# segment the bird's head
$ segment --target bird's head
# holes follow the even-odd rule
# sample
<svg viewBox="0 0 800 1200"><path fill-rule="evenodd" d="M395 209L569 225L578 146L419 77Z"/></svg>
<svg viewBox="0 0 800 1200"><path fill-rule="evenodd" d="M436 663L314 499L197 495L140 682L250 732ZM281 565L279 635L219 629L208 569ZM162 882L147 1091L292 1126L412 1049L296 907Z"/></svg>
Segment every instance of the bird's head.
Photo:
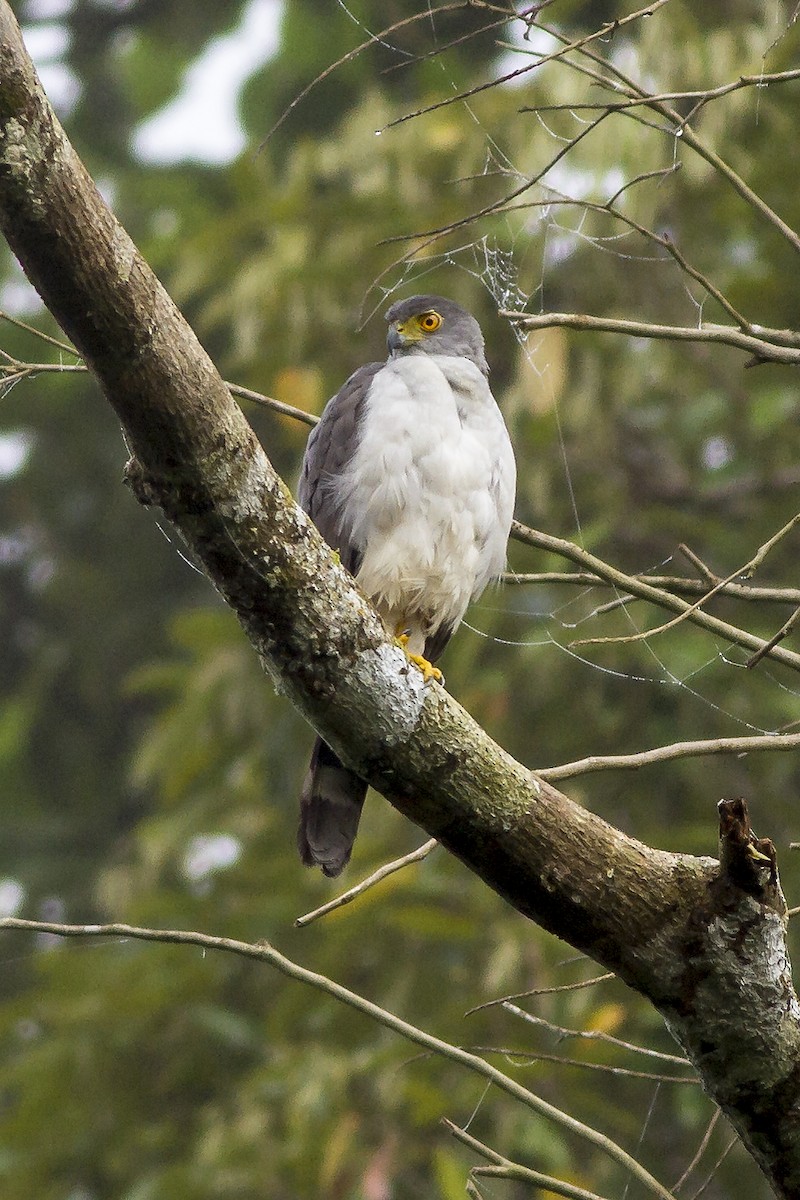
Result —
<svg viewBox="0 0 800 1200"><path fill-rule="evenodd" d="M484 340L478 323L473 316L452 300L437 295L420 295L398 302L385 313L389 325L387 344L391 356L419 353L469 358L485 374L489 374L484 352Z"/></svg>

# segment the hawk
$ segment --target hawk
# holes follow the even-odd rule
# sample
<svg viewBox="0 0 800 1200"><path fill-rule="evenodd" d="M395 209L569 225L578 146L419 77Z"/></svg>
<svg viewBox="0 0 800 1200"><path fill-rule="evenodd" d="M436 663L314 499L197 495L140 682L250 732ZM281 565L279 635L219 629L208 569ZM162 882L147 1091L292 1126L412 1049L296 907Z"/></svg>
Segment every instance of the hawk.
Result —
<svg viewBox="0 0 800 1200"><path fill-rule="evenodd" d="M450 299L423 294L393 304L388 313L388 360L359 367L329 402L307 442L297 499L375 606L391 634L400 639L427 679L442 677L434 665L472 602L504 567L515 494L516 464L505 424L489 387L483 336L475 317ZM367 788L367 783L343 764L331 749L318 737L302 790L298 846L304 864L319 865L327 876L337 876L349 860Z"/></svg>

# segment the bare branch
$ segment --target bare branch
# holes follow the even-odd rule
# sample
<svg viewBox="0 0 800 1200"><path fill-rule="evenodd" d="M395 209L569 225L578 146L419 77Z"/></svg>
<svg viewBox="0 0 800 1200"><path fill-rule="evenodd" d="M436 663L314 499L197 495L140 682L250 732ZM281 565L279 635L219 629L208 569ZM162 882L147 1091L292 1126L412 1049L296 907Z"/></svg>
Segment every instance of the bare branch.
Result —
<svg viewBox="0 0 800 1200"><path fill-rule="evenodd" d="M751 577L760 567L768 555L796 526L800 520L800 514L797 514L773 535L765 541L750 561L746 569L746 574Z"/></svg>
<svg viewBox="0 0 800 1200"><path fill-rule="evenodd" d="M513 1062L535 1063L540 1061L618 1076L624 1076L667 1084L688 1084L696 1087L700 1082L698 1076L676 1076L636 1070L604 1063L596 1063L546 1052L512 1048L485 1046L471 1046L471 1051L483 1054L497 1054L506 1057Z"/></svg>
<svg viewBox="0 0 800 1200"><path fill-rule="evenodd" d="M42 374L89 373L89 368L84 364L37 363L19 362L0 350L0 354L8 360L9 365L0 367L0 379L32 378ZM237 384L225 383L233 396L254 402L273 411L293 418L312 427L320 420L316 415ZM69 349L54 339L41 335L48 341L65 349ZM18 322L14 322L34 333L40 332ZM73 355L78 353L74 350L69 350Z"/></svg>
<svg viewBox="0 0 800 1200"><path fill-rule="evenodd" d="M416 850L382 866L360 883L318 908L296 919L294 923L295 927L303 927L335 910L348 904L384 879L409 865L422 861L439 845L436 839L430 839Z"/></svg>
<svg viewBox="0 0 800 1200"><path fill-rule="evenodd" d="M517 540L560 555L600 576L621 590L678 613L692 611L687 616L691 622L732 643L756 651L767 645L765 640L694 607L675 595L646 583L642 578L627 575L569 541L526 527L515 521L512 526L512 534ZM800 655L778 646L768 652L771 657L796 670L800 669Z"/></svg>
<svg viewBox="0 0 800 1200"><path fill-rule="evenodd" d="M666 118L670 125L672 135L678 137L718 172L759 215L782 235L796 251L800 251L800 237L741 177L734 169L700 139L677 111L664 102L656 100L616 65L596 53L584 44L579 48L579 53L595 62L611 74L628 98L644 100L653 111ZM568 40L557 30L550 29L551 34L564 44ZM598 82L608 83L598 77Z"/></svg>
<svg viewBox="0 0 800 1200"><path fill-rule="evenodd" d="M431 104L423 106L392 121L384 128L388 129L437 110L469 99L475 95L516 79L550 62L556 62L565 58L570 52L578 50L617 31L630 23L649 17L666 4L669 0L654 0L654 2L635 12L624 17L605 22L600 28L563 46L558 50L538 56L535 63L522 67ZM566 43L568 39L562 39Z"/></svg>
<svg viewBox="0 0 800 1200"><path fill-rule="evenodd" d="M649 639L676 626L684 620L688 619L726 586L741 576L750 577L773 548L791 532L800 520L800 513L797 514L761 546L750 560L713 585L708 592L671 620L657 627L628 635L582 639L572 643L573 647L594 644L626 643ZM788 621L782 630L762 646L746 665L753 666L770 652L791 630L796 615Z"/></svg>
<svg viewBox="0 0 800 1200"><path fill-rule="evenodd" d="M527 201L505 205L501 212L517 212L532 208L542 208L569 207L610 216L620 222L669 254L685 274L696 281L736 323L741 331L752 336L759 335L769 342L774 341L778 344L800 347L800 335L792 331L768 330L761 326L754 325L745 318L706 275L688 261L669 236L656 233L616 207L615 202L625 191L647 180L675 173L682 165L676 162L667 168L643 173L628 181L605 203L573 198L556 193L544 200Z"/></svg>
<svg viewBox="0 0 800 1200"><path fill-rule="evenodd" d="M672 1187L674 1191L680 1190L688 1180L689 1177L699 1163L709 1143L715 1128L721 1115L719 1108L715 1108L696 1153L681 1176Z"/></svg>
<svg viewBox="0 0 800 1200"><path fill-rule="evenodd" d="M557 1025L540 1016L531 1013L506 1000L502 1006L504 1010L526 1022L546 1029L557 1035L559 1039L575 1038L588 1041L599 1041L629 1051L679 1066L691 1067L690 1061L684 1057L658 1051L626 1041L601 1030L586 1030L572 1029Z"/></svg>
<svg viewBox="0 0 800 1200"><path fill-rule="evenodd" d="M447 226L388 239L388 242L425 238L424 246L449 233L490 214L507 210L511 202L534 186L547 172L607 117L618 112L671 137L679 137L722 176L759 215L776 229L796 250L800 250L800 236L740 177L736 171L698 137L686 123L685 119L656 93L649 93L612 63L590 48L593 42L616 31L625 24L653 14L662 4L657 3L615 22L609 22L591 34L571 41L557 29L543 24L538 25L562 44L558 50L538 57L535 63L404 115L386 127L412 119L516 78L548 62L560 61L618 95L622 92L627 103L614 101L596 106L598 117L567 143L557 155L540 171L502 199ZM665 119L667 125L653 124L636 111L644 106ZM601 67L608 74L602 75L571 55L585 58ZM641 336L688 337L686 331L676 331L671 334L641 333ZM796 358L776 356L773 348L766 360L797 362ZM739 347L748 349L761 362L758 346L746 347L740 343ZM725 85L729 91L744 84ZM703 100L693 111L702 106Z"/></svg>
<svg viewBox="0 0 800 1200"><path fill-rule="evenodd" d="M530 1183L554 1194L566 1197L570 1200L608 1200L595 1193L515 1163L496 1152L447 1118L443 1118L443 1123L456 1139L494 1164L493 1167L474 1167L471 1174L478 1176L512 1179Z"/></svg>
<svg viewBox="0 0 800 1200"><path fill-rule="evenodd" d="M40 330L0 309L0 319L4 320L16 327L34 335L43 341L51 345L68 354L79 357L78 351L69 344L51 336Z"/></svg>
<svg viewBox="0 0 800 1200"><path fill-rule="evenodd" d="M797 608L795 611L783 625L767 643L763 649L757 652L747 660L745 666L749 669L754 668L768 652L786 638L794 629L800 619L800 608Z"/></svg>
<svg viewBox="0 0 800 1200"><path fill-rule="evenodd" d="M114 923L99 925L72 925L7 917L0 919L0 929L46 933L65 938L130 938L165 944L191 945L268 963L284 975L327 994L426 1050L447 1058L486 1080L540 1116L552 1121L601 1150L654 1194L665 1200L673 1200L672 1193L661 1184L630 1155L609 1138L531 1092L478 1056L440 1039L407 1022L333 980L303 967L284 956L266 942L250 943L193 931L165 930Z"/></svg>
<svg viewBox="0 0 800 1200"><path fill-rule="evenodd" d="M591 111L611 107L616 111L622 111L633 107L686 100L699 100L701 105L695 107L684 120L690 120L702 105L744 88L765 88L774 83L795 81L800 78L800 69L778 72L739 76L737 80L713 88L691 91L678 91L647 94L613 102L606 101L535 105L520 107L520 112L566 111L571 112ZM535 54L535 52L511 43L502 43L509 49L521 54Z"/></svg>
<svg viewBox="0 0 800 1200"><path fill-rule="evenodd" d="M710 585L716 586L724 582L713 573L710 569L688 545L681 543L678 547L679 552L693 565L702 578L706 580ZM722 586L729 586L729 584L725 584Z"/></svg>
<svg viewBox="0 0 800 1200"><path fill-rule="evenodd" d="M565 765L535 770L538 776L552 782L605 770L635 770L647 765L676 759L721 754L734 754L738 756L754 752L789 751L800 747L800 734L768 734L679 742L637 753L601 756L591 756Z"/></svg>
<svg viewBox="0 0 800 1200"><path fill-rule="evenodd" d="M704 1181L686 1200L697 1200L714 1180L720 1167L738 1141L734 1134L729 1140L718 1157L711 1170Z"/></svg>
<svg viewBox="0 0 800 1200"><path fill-rule="evenodd" d="M296 419L312 427L317 424L319 419L316 415L239 385L225 382L232 395L251 401L276 412Z"/></svg>
<svg viewBox="0 0 800 1200"><path fill-rule="evenodd" d="M567 584L584 587L615 587L608 579L603 579L589 572L553 572L530 573L506 572L502 577L502 582L509 585L548 584ZM787 587L751 586L735 583L727 583L721 590L720 594L739 600L752 603L774 603L800 605L800 589ZM693 596L705 595L709 586L702 581L677 576L636 574L630 577L660 589L680 595ZM625 599L633 599L638 597L625 597Z"/></svg>
<svg viewBox="0 0 800 1200"><path fill-rule="evenodd" d="M466 1010L465 1017L495 1006L504 1006L508 1003L516 1000L541 996L570 992L580 990L613 980L616 976L612 971L588 979L562 985L535 989L496 998Z"/></svg>
<svg viewBox="0 0 800 1200"><path fill-rule="evenodd" d="M448 51L464 44L492 30L507 25L515 19L523 20L551 5L556 0L542 0L526 9L517 12L513 8L489 4L481 0L472 0L472 7L499 15L498 19L471 30L446 42L434 45L430 50L412 55L400 62L384 68L383 74L388 75L420 63L440 57ZM437 15L441 9L436 9L433 15Z"/></svg>
<svg viewBox="0 0 800 1200"><path fill-rule="evenodd" d="M563 147L533 176L527 179L504 197L491 203L461 219L451 222L446 225L412 233L393 236L383 239L380 244L385 245L413 240L424 239L423 244L415 249L414 253L418 253L439 239L459 229L470 225L484 217L507 211L511 202L531 189L579 143L604 121L609 114L604 112Z"/></svg>
<svg viewBox="0 0 800 1200"><path fill-rule="evenodd" d="M351 61L373 46L385 43L385 39L402 28L420 21L430 20L429 10L425 9L395 22L378 33L374 34L331 64L299 92L281 114L257 148L259 154L270 139L304 98L324 80L346 63ZM474 7L469 0L460 0L460 2L444 5L438 10L442 12L458 11Z"/></svg>
<svg viewBox="0 0 800 1200"><path fill-rule="evenodd" d="M606 332L636 337L729 345L750 354L760 361L769 361L791 365L800 364L800 347L779 345L768 338L745 333L731 326L711 324L702 324L695 327L670 326L644 321L604 317L577 313L557 313L527 314L502 309L499 314L517 326L528 331L558 327L563 327L581 331Z"/></svg>

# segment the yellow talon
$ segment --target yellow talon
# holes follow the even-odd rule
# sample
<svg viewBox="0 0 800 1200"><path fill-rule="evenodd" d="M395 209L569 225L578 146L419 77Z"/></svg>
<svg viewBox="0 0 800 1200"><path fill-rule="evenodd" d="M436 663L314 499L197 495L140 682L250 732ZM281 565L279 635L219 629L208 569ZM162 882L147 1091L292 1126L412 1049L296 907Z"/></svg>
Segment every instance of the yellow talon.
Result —
<svg viewBox="0 0 800 1200"><path fill-rule="evenodd" d="M415 665L422 673L426 684L432 679L440 683L443 683L443 673L423 656L409 653L407 647L409 640L409 633L402 633L397 635L396 639L401 646L406 652L409 661Z"/></svg>
<svg viewBox="0 0 800 1200"><path fill-rule="evenodd" d="M443 681L443 675L441 671L421 655L408 654L409 661L416 665L422 673L426 684L433 678L440 683Z"/></svg>

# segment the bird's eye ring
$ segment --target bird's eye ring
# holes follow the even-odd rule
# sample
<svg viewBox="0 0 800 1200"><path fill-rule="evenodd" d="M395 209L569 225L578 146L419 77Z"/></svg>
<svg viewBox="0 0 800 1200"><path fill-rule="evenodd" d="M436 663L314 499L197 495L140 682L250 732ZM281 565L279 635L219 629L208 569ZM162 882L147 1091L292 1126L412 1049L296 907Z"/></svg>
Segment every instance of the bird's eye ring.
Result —
<svg viewBox="0 0 800 1200"><path fill-rule="evenodd" d="M420 317L419 322L420 328L427 333L431 333L437 330L442 325L442 318L437 312L433 311L424 314Z"/></svg>

